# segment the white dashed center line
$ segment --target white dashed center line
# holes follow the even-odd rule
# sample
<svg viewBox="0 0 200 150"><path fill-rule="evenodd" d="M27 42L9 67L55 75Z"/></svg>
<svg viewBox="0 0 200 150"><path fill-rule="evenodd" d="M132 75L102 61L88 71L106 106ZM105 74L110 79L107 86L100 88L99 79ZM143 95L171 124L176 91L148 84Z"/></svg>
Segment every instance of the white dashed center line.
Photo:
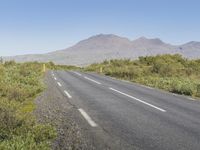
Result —
<svg viewBox="0 0 200 150"><path fill-rule="evenodd" d="M101 83L90 78L86 77L84 77L84 78L93 82L100 85Z"/></svg>
<svg viewBox="0 0 200 150"><path fill-rule="evenodd" d="M84 110L80 108L79 110L78 108L79 111L86 120L90 125L90 126L95 127L97 127L97 125L91 118Z"/></svg>
<svg viewBox="0 0 200 150"><path fill-rule="evenodd" d="M64 93L66 94L68 98L72 98L72 97L65 89Z"/></svg>
<svg viewBox="0 0 200 150"><path fill-rule="evenodd" d="M77 72L72 72L75 73L77 75L81 76L83 75Z"/></svg>
<svg viewBox="0 0 200 150"><path fill-rule="evenodd" d="M165 112L167 111L163 109L151 104L137 98L127 94L115 89L110 87L109 89L116 92L128 97L142 103L149 106L154 108L160 111ZM133 101L128 101L131 102Z"/></svg>
<svg viewBox="0 0 200 150"><path fill-rule="evenodd" d="M61 87L62 86L60 82L57 82L57 84Z"/></svg>

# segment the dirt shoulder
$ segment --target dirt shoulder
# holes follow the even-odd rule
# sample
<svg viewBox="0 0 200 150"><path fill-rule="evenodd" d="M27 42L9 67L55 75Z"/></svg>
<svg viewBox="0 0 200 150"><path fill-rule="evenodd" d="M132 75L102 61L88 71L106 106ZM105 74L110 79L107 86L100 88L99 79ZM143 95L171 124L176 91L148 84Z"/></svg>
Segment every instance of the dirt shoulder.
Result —
<svg viewBox="0 0 200 150"><path fill-rule="evenodd" d="M36 102L36 107L35 114L39 122L44 123L49 123L54 125L57 129L58 135L56 139L53 143L52 145L52 149L58 150L79 149L88 149L86 150L94 149L94 147L91 141L84 135L82 130L80 126L79 126L76 118L79 118L77 111L74 107L74 106L69 103L70 102L66 100L66 98L59 90L55 85L53 80L52 79L49 74L47 74L45 79L45 83L47 87L45 91L36 99L35 104Z"/></svg>

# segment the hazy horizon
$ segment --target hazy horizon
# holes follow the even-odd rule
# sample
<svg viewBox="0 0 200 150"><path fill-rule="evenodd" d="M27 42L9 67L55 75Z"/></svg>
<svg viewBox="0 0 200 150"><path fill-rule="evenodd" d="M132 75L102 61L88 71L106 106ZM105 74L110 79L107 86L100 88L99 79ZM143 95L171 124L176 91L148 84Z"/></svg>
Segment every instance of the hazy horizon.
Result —
<svg viewBox="0 0 200 150"><path fill-rule="evenodd" d="M174 45L178 45L193 41L200 41L200 20L198 15L200 11L198 7L200 4L197 0L187 0L183 1L179 0L174 1L170 0L154 0L150 1L138 0L121 0L117 1L111 0L72 0L67 1L63 0L42 0L44 1L34 0L29 1L21 0L8 0L1 3L0 10L0 38L1 42L0 47L0 55L3 56L14 56L13 55L45 53L70 47L80 41L97 34L114 34L119 36L126 37L132 40L136 39L142 36L149 38L159 38L163 41Z"/></svg>
<svg viewBox="0 0 200 150"><path fill-rule="evenodd" d="M76 42L71 45L70 45L67 47L62 48L58 49L53 49L48 51L48 50L44 52L43 53L40 49L41 52L36 53L35 54L33 49L32 51L33 51L32 53L28 53L13 55L4 55L6 56L1 55L4 57L16 56L20 55L18 56L25 55L29 55L40 54L44 54L54 52L58 50L58 51L61 50L67 49L73 46L74 46L80 42L89 38L90 38L94 37L98 35L103 35L101 34L106 35L113 35L118 36L122 38L127 38L131 41L132 41L136 40L140 38L155 39L159 39L165 43L168 44L175 46L180 46L184 44L186 44L193 41L193 40L185 42L186 43L175 44L169 43L165 41L164 42L161 38L157 37L151 37L141 36L134 39L130 39L130 38L114 34L110 33L111 34L98 33L100 34L93 35L89 37L84 38L86 39L81 39L81 40ZM200 41L194 41L196 42L200 42ZM38 50L35 51L36 52Z"/></svg>

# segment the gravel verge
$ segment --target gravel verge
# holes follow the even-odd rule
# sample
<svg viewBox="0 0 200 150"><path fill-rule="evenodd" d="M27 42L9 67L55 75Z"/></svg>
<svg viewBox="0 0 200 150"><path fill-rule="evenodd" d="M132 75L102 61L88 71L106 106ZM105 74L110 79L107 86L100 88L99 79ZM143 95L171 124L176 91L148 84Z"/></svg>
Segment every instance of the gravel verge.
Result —
<svg viewBox="0 0 200 150"><path fill-rule="evenodd" d="M36 106L36 109L34 113L35 114L38 121L38 122L43 123L48 123L53 125L56 127L58 136L52 144L52 149L55 150L75 150L80 149L84 150L97 149L93 147L93 142L88 139L90 138L85 137L81 128L78 124L77 120L78 116L77 109L71 104L69 102L60 90L55 86L54 82L50 76L51 75L47 73L47 74L44 81L47 88L45 90L40 96L36 98L35 102Z"/></svg>

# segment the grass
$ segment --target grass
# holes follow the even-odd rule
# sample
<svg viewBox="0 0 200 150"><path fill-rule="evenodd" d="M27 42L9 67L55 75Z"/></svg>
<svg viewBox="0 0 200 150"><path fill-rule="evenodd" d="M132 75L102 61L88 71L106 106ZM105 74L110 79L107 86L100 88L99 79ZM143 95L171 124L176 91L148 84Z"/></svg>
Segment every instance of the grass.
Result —
<svg viewBox="0 0 200 150"><path fill-rule="evenodd" d="M48 124L41 124L37 122L33 112L35 108L34 99L45 89L43 83L41 82L45 74L42 71L42 64L37 62L23 63L19 64L12 61L10 61L0 65L0 150L46 150L51 149L51 142L55 139L56 135L56 129L52 126ZM46 64L48 69L74 69L77 67L60 65L56 65L51 62Z"/></svg>
<svg viewBox="0 0 200 150"><path fill-rule="evenodd" d="M46 150L51 149L51 143L56 137L56 130L51 124L41 124L37 122L33 112L35 108L34 99L45 89L42 80L44 76L42 69L43 64L38 62L22 63L21 64L10 61L0 65L0 150L20 150L24 149L33 150ZM92 71L100 73L100 68L102 68L102 73L111 76L121 79L123 79L166 90L175 93L187 95L195 97L200 97L200 60L189 60L179 55L159 55L157 56L141 57L137 60L130 60L126 59L106 61L102 63L93 64L83 69L86 71ZM64 70L72 69L74 70L79 68L72 66L56 65L51 62L46 64L46 67L51 70L65 69Z"/></svg>
<svg viewBox="0 0 200 150"><path fill-rule="evenodd" d="M133 60L125 59L105 61L100 63L93 64L85 68L85 71L91 71L100 73L101 67L103 74L121 79L128 80L134 82L161 89L171 92L195 97L200 97L200 59L196 60L188 60L180 55L176 54L174 55L161 55L153 56L141 57L137 60Z"/></svg>

